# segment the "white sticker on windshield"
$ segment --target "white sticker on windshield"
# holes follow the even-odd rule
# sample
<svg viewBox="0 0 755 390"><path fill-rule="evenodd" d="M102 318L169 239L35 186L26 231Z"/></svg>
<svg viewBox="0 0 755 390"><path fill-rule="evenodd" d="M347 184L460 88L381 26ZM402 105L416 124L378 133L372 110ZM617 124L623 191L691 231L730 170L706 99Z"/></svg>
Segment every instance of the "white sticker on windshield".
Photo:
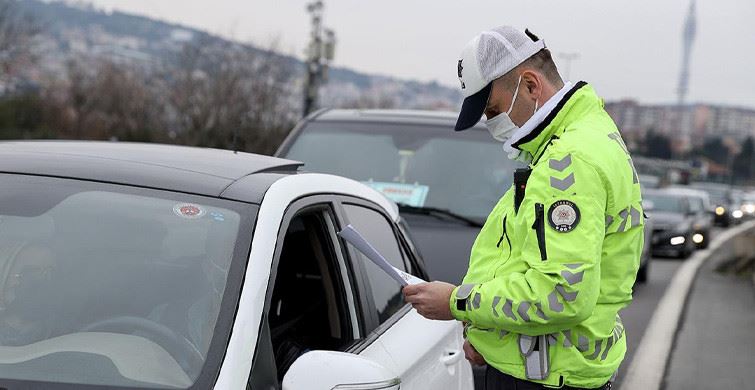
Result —
<svg viewBox="0 0 755 390"><path fill-rule="evenodd" d="M363 183L382 193L386 197L399 204L403 204L415 207L423 207L430 187L424 185L381 182L367 181Z"/></svg>
<svg viewBox="0 0 755 390"><path fill-rule="evenodd" d="M174 213L179 216L190 219L196 219L202 217L206 212L203 208L198 205L186 203L182 203L174 206L173 209Z"/></svg>

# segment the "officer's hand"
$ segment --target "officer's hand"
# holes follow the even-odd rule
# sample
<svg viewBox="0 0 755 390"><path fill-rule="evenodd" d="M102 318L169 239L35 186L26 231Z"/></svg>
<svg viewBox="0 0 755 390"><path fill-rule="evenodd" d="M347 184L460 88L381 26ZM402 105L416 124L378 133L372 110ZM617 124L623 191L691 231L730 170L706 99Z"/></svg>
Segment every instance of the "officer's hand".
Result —
<svg viewBox="0 0 755 390"><path fill-rule="evenodd" d="M487 364L482 355L478 353L476 349L471 344L468 340L465 340L463 347L466 359L473 365L482 366Z"/></svg>
<svg viewBox="0 0 755 390"><path fill-rule="evenodd" d="M426 318L436 320L453 320L454 318L451 313L450 306L450 298L452 292L456 286L448 283L435 281L433 282L404 286L403 293L406 301L412 304L413 308L417 310L418 313Z"/></svg>

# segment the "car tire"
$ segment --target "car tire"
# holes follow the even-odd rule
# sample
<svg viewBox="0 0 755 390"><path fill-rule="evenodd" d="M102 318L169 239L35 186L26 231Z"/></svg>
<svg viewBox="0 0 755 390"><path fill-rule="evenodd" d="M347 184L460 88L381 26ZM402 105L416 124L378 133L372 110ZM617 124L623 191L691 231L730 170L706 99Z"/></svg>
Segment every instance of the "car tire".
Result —
<svg viewBox="0 0 755 390"><path fill-rule="evenodd" d="M690 257L694 249L694 243L692 248L691 246L686 244L684 248L679 250L678 254L678 258L682 259L686 259ZM687 241L690 242L692 241Z"/></svg>
<svg viewBox="0 0 755 390"><path fill-rule="evenodd" d="M646 263L639 268L636 278L636 282L639 283L645 284L647 282L650 265L650 260L649 257L646 261Z"/></svg>

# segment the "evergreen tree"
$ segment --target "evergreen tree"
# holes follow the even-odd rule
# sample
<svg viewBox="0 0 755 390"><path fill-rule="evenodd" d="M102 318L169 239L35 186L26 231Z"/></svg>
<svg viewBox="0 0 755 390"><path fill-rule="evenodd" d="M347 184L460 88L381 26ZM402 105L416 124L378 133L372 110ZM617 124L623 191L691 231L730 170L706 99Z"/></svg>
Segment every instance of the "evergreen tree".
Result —
<svg viewBox="0 0 755 390"><path fill-rule="evenodd" d="M750 136L743 143L741 151L734 159L732 168L734 177L741 180L750 180L755 179L755 142L752 136Z"/></svg>

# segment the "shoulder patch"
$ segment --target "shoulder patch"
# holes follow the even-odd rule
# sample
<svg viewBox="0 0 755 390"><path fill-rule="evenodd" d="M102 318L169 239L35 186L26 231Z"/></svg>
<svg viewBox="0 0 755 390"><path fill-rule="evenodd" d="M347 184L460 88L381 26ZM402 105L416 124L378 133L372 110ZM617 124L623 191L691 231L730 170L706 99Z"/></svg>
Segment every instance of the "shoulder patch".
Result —
<svg viewBox="0 0 755 390"><path fill-rule="evenodd" d="M564 233L573 230L578 224L580 220L580 211L576 204L567 200L558 200L551 205L548 211L548 221L550 226L556 231Z"/></svg>

